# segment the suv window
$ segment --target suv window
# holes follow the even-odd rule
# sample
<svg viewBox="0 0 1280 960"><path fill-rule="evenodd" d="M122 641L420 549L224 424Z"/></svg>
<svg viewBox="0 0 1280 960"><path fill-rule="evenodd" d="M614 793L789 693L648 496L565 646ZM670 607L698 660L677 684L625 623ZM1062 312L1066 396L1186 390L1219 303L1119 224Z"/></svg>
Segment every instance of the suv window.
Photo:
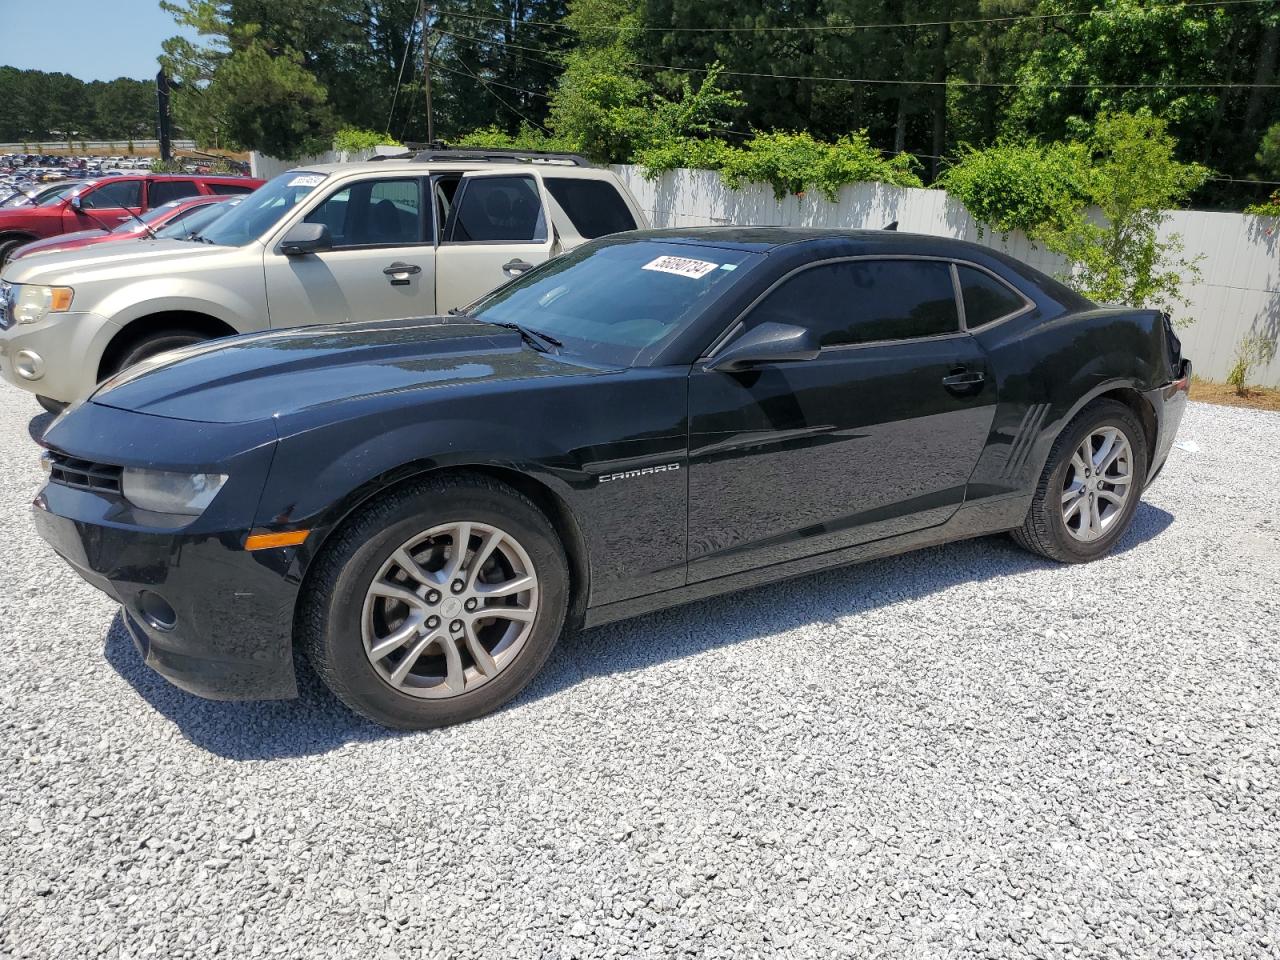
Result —
<svg viewBox="0 0 1280 960"><path fill-rule="evenodd" d="M748 323L780 322L809 327L818 333L822 347L890 340L903 340L959 332L959 318L949 264L941 261L874 259L821 264L796 274L774 289L752 312Z"/></svg>
<svg viewBox="0 0 1280 960"><path fill-rule="evenodd" d="M83 209L102 209L133 208L142 207L142 182L138 180L116 181L104 183L80 196Z"/></svg>
<svg viewBox="0 0 1280 960"><path fill-rule="evenodd" d="M453 242L544 242L547 237L546 220L535 181L532 177L515 175L478 178L467 181L455 206L448 239Z"/></svg>
<svg viewBox="0 0 1280 960"><path fill-rule="evenodd" d="M149 205L155 207L176 200L198 195L200 192L196 182L188 180L179 180L175 181L152 181L149 185Z"/></svg>
<svg viewBox="0 0 1280 960"><path fill-rule="evenodd" d="M335 247L406 245L422 243L428 235L424 222L420 180L416 178L361 181L338 190L307 215L306 222L325 224L329 229Z"/></svg>
<svg viewBox="0 0 1280 960"><path fill-rule="evenodd" d="M1003 282L978 269L962 265L957 265L958 274L965 313L966 328L974 329L1021 310L1027 304L1023 297Z"/></svg>
<svg viewBox="0 0 1280 960"><path fill-rule="evenodd" d="M210 192L216 195L241 195L251 193L255 188L247 184L239 184L214 182L205 184Z"/></svg>
<svg viewBox="0 0 1280 960"><path fill-rule="evenodd" d="M607 181L544 176L544 183L548 191L564 211L579 234L587 240L609 234L636 229L636 223L624 200L615 187Z"/></svg>

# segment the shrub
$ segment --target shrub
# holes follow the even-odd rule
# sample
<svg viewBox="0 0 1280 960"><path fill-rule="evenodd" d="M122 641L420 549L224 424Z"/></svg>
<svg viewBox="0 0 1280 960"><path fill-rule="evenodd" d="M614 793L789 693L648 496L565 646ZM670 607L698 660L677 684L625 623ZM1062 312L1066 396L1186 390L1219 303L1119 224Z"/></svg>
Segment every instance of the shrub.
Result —
<svg viewBox="0 0 1280 960"><path fill-rule="evenodd" d="M1266 201L1246 206L1243 212L1250 215L1280 217L1280 189L1272 192Z"/></svg>
<svg viewBox="0 0 1280 960"><path fill-rule="evenodd" d="M1034 141L1018 142L1002 141L988 148L963 147L961 157L944 170L936 184L962 203L978 221L1006 234L1017 229L1033 237L1048 227L1062 228L1072 220L1087 201L1088 157L1086 149L1081 144L1059 144L1043 145Z"/></svg>
<svg viewBox="0 0 1280 960"><path fill-rule="evenodd" d="M577 153L582 149L579 144L568 138L554 136L526 125L522 125L519 131L514 135L493 126L473 131L451 142L450 146L542 152Z"/></svg>
<svg viewBox="0 0 1280 960"><path fill-rule="evenodd" d="M774 132L757 134L739 148L719 141L680 138L657 144L640 152L636 159L650 179L669 169L688 167L718 170L725 183L736 188L747 182L769 183L779 200L788 194L801 195L811 189L819 190L827 199L835 201L842 186L871 180L906 187L919 187L923 185L916 173L917 161L907 153L887 158L870 145L865 131L857 131L832 144L817 140L807 133Z"/></svg>
<svg viewBox="0 0 1280 960"><path fill-rule="evenodd" d="M1248 394L1248 381L1250 372L1253 367L1267 363L1275 356L1277 345L1276 339L1255 332L1246 335L1237 343L1233 366L1227 377L1227 383L1235 388L1237 395L1244 396Z"/></svg>
<svg viewBox="0 0 1280 960"><path fill-rule="evenodd" d="M399 142L387 134L370 130L348 127L339 130L334 134L333 146L336 151L351 153L366 151L382 145L399 146Z"/></svg>

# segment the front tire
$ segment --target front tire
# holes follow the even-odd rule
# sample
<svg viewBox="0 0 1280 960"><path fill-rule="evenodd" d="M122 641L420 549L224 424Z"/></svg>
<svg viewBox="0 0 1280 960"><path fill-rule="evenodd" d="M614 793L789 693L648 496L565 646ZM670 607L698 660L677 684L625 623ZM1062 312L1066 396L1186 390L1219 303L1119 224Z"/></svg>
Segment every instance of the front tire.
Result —
<svg viewBox="0 0 1280 960"><path fill-rule="evenodd" d="M42 395L36 395L36 399L40 406L47 412L56 416L60 414L67 408L68 404Z"/></svg>
<svg viewBox="0 0 1280 960"><path fill-rule="evenodd" d="M1131 409L1118 401L1100 400L1089 405L1070 422L1052 448L1024 524L1012 533L1015 541L1028 550L1065 564L1092 561L1108 553L1128 528L1140 500L1148 459L1144 429Z"/></svg>
<svg viewBox="0 0 1280 960"><path fill-rule="evenodd" d="M163 331L149 335L131 345L103 371L102 379L106 379L128 367L166 351L177 349L205 341L208 337L196 331L175 329Z"/></svg>
<svg viewBox="0 0 1280 960"><path fill-rule="evenodd" d="M378 724L401 729L425 729L458 723L492 712L518 694L540 670L563 629L569 596L568 567L563 548L549 521L529 499L507 485L478 475L439 476L405 486L375 501L343 525L318 560L299 608L298 637L318 675L342 703Z"/></svg>

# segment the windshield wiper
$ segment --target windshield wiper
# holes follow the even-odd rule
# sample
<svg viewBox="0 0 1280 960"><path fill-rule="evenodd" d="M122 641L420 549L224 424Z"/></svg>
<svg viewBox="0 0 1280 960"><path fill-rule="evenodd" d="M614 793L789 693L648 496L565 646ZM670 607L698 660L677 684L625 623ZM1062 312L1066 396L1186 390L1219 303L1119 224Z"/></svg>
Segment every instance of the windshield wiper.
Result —
<svg viewBox="0 0 1280 960"><path fill-rule="evenodd" d="M508 321L500 322L481 319L481 322L517 331L528 345L542 352L552 352L554 348L563 348L563 342L549 334L530 328L515 322Z"/></svg>
<svg viewBox="0 0 1280 960"><path fill-rule="evenodd" d="M208 239L197 233L189 233L184 239L189 241L209 244L213 245L213 241Z"/></svg>

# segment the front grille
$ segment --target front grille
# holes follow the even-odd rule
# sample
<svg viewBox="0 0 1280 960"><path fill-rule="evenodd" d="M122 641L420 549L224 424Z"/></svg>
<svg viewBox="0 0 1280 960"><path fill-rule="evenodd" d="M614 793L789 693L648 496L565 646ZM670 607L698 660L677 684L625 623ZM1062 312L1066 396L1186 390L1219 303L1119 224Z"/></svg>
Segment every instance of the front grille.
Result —
<svg viewBox="0 0 1280 960"><path fill-rule="evenodd" d="M120 466L89 461L60 454L50 454L50 480L70 487L97 492L119 494L121 490L121 476L122 470Z"/></svg>

